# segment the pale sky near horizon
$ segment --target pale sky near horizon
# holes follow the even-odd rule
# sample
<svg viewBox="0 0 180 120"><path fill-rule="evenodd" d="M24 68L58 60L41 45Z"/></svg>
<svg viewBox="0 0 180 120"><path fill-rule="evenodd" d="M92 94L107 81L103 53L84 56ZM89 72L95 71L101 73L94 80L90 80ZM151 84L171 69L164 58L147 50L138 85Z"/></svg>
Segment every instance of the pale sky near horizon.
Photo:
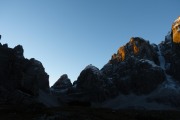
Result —
<svg viewBox="0 0 180 120"><path fill-rule="evenodd" d="M98 67L100 69L107 63L113 53L116 53L118 48L128 42L130 38L138 36L150 41L150 43L160 43L171 28L173 22L180 14L179 10L180 0L0 0L0 33L2 36L1 43L8 43L9 47L14 47L20 43L24 49L24 56L27 58L35 58L40 61L41 61L46 71L50 76L50 85L52 85L62 74L67 73L72 82L76 80L80 73L87 65L91 64Z"/></svg>

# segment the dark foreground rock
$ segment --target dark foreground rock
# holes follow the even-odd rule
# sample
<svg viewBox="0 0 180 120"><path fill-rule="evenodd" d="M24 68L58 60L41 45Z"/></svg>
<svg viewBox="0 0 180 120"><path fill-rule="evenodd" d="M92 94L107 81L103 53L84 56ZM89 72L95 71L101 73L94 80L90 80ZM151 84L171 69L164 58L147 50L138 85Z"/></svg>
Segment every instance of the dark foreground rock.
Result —
<svg viewBox="0 0 180 120"><path fill-rule="evenodd" d="M98 108L78 107L63 107L59 108L55 107L57 108L43 108L30 111L28 111L21 109L19 110L18 108L12 109L7 109L3 111L0 110L0 119L3 120L25 120L23 119L32 120L86 120L84 119L93 120L122 120L120 119L127 120L179 120L180 116L179 115L179 111L171 111L173 110L165 111L156 111L136 110L127 110L129 109L123 110L118 110L106 109Z"/></svg>
<svg viewBox="0 0 180 120"><path fill-rule="evenodd" d="M41 62L33 58L29 60L25 58L24 57L23 52L24 52L23 48L20 44L14 48L9 48L7 44L3 45L0 45L0 96L1 94L0 100L0 104L30 104L38 102L36 99L39 95L39 90L41 90L47 93L49 92L49 77L44 68Z"/></svg>

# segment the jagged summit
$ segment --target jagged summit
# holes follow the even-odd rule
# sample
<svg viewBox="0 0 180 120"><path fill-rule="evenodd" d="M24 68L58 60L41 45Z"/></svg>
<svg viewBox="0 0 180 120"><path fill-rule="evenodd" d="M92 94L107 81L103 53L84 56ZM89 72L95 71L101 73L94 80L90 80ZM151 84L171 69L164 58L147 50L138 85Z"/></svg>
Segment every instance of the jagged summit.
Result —
<svg viewBox="0 0 180 120"><path fill-rule="evenodd" d="M172 34L173 42L176 43L180 43L180 15L174 22L172 26Z"/></svg>
<svg viewBox="0 0 180 120"><path fill-rule="evenodd" d="M180 21L180 16L173 22L175 23Z"/></svg>
<svg viewBox="0 0 180 120"><path fill-rule="evenodd" d="M55 83L52 87L52 88L57 89L63 89L67 88L72 87L72 83L71 83L70 79L69 79L67 74L63 74Z"/></svg>
<svg viewBox="0 0 180 120"><path fill-rule="evenodd" d="M87 66L86 66L84 70L89 70L93 72L95 74L101 74L100 70L96 67L91 64Z"/></svg>
<svg viewBox="0 0 180 120"><path fill-rule="evenodd" d="M149 41L144 40L143 38L137 37L132 37L129 42L125 45L119 48L117 52L117 54L113 54L111 60L108 62L113 63L124 61L130 58L135 57L139 59L149 59L155 62L156 64L157 62L158 64L157 55L152 46L150 45Z"/></svg>
<svg viewBox="0 0 180 120"><path fill-rule="evenodd" d="M7 44L1 44L0 42L0 97L0 104L2 105L4 104L12 106L15 105L21 105L23 106L35 104L37 105L42 104L46 106L53 106L59 104L53 100L53 97L49 95L49 75L45 72L45 68L43 67L42 63L34 58L28 59L25 58L23 54L24 52L23 46L19 45L18 45L13 48L9 48ZM48 96L49 98L46 97Z"/></svg>

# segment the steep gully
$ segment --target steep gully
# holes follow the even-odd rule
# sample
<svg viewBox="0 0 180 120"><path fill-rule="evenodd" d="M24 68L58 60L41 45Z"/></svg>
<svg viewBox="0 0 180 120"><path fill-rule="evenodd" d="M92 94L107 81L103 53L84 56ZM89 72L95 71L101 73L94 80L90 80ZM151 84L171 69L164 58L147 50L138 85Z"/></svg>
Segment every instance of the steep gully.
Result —
<svg viewBox="0 0 180 120"><path fill-rule="evenodd" d="M165 67L165 63L166 63L163 55L162 55L160 47L162 46L158 45L158 52L160 64L160 66L164 71L166 78L167 81L165 82L164 86L165 88L176 89L176 91L178 87L176 82L175 81L172 77L173 76L171 76L167 74L166 75Z"/></svg>

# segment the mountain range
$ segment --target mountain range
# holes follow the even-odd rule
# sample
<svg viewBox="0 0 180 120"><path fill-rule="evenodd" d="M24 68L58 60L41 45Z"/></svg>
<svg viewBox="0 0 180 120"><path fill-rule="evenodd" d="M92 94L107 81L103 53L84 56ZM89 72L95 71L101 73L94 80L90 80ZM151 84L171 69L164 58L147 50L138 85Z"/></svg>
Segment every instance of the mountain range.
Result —
<svg viewBox="0 0 180 120"><path fill-rule="evenodd" d="M104 65L102 69L99 69L91 64L86 66L80 73L76 81L72 83L67 74L62 75L50 88L49 83L49 75L46 73L42 63L34 58L30 59L26 59L23 54L24 51L22 46L18 45L13 48L9 48L7 44L0 44L0 101L1 109L4 109L8 107L15 106L29 107L33 109L50 107L75 106L81 106L97 108L121 109L150 110L180 110L180 52L180 17L173 22L171 31L166 35L164 41L157 45L140 37L133 37L123 46L118 49L116 53L113 54L108 62Z"/></svg>

